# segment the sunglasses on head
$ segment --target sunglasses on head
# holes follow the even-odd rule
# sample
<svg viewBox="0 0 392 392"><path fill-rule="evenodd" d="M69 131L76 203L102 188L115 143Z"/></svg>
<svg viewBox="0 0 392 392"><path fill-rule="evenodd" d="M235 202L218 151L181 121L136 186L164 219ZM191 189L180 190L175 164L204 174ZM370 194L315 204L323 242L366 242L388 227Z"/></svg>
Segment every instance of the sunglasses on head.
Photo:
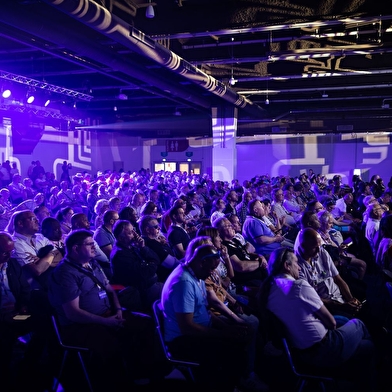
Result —
<svg viewBox="0 0 392 392"><path fill-rule="evenodd" d="M201 260L204 260L208 258L219 258L221 257L221 253L222 252L218 251L215 253L211 253L206 255L201 258Z"/></svg>

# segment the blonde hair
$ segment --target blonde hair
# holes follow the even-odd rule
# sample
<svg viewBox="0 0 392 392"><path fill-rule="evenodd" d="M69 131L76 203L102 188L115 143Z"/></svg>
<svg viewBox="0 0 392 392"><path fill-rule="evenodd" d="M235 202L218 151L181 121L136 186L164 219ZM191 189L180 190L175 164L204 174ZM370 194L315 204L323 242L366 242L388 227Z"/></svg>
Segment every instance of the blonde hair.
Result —
<svg viewBox="0 0 392 392"><path fill-rule="evenodd" d="M197 248L203 245L213 245L211 238L212 237L206 236L198 236L191 240L187 247L185 255L185 263L188 264L192 259Z"/></svg>

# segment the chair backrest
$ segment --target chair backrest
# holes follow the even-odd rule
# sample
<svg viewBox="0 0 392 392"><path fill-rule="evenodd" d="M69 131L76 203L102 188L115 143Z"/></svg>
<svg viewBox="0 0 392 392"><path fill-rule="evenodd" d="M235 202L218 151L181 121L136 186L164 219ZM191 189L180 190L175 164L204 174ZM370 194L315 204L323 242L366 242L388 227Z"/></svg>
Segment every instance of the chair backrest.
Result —
<svg viewBox="0 0 392 392"><path fill-rule="evenodd" d="M282 338L284 338L286 334L286 329L283 323L274 313L267 309L264 309L262 316L264 318L267 329L268 339L272 342L274 346L280 349L282 348Z"/></svg>
<svg viewBox="0 0 392 392"><path fill-rule="evenodd" d="M195 366L199 366L199 364L191 361L178 360L173 358L168 348L164 338L164 315L163 310L161 304L161 300L156 300L153 304L153 311L156 328L163 351L166 358L170 362L184 365Z"/></svg>
<svg viewBox="0 0 392 392"><path fill-rule="evenodd" d="M157 331L161 345L163 349L165 355L168 360L171 360L171 356L167 348L167 346L164 339L164 318L160 300L156 300L153 304L153 312Z"/></svg>
<svg viewBox="0 0 392 392"><path fill-rule="evenodd" d="M81 347L68 345L64 344L61 337L60 329L58 324L57 319L55 315L52 315L51 318L52 318L52 322L56 335L58 342L60 346L66 349L73 349L79 351L88 351L89 349L85 347Z"/></svg>

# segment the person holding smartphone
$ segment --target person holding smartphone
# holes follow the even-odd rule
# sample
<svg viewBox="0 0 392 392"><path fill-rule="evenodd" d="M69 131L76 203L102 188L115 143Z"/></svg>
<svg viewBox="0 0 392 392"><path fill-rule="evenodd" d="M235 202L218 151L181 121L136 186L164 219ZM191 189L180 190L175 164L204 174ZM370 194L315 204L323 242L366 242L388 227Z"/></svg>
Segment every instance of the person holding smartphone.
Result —
<svg viewBox="0 0 392 392"><path fill-rule="evenodd" d="M157 271L160 264L159 258L155 252L145 245L145 240L134 229L132 224L126 220L118 220L113 227L113 233L116 239L116 243L113 247L110 257L110 262L112 267L113 275L110 283L122 285L126 287L130 286L138 289L145 308L149 310L155 300L160 298L163 286L163 283L158 281Z"/></svg>

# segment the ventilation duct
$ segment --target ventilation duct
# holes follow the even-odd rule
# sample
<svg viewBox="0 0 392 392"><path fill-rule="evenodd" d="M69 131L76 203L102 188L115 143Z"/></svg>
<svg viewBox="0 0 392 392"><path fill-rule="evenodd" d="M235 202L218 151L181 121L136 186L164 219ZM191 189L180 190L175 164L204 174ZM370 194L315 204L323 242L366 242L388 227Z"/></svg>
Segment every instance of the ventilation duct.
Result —
<svg viewBox="0 0 392 392"><path fill-rule="evenodd" d="M152 39L140 31L130 26L125 22L108 11L107 9L92 1L86 0L43 0L47 3L59 9L75 19L94 29L135 52L148 58L169 69L173 72L183 76L191 82L200 86L223 99L233 105L259 117L264 115L264 110L250 101L244 96L237 93L221 82L203 72L191 64Z"/></svg>

